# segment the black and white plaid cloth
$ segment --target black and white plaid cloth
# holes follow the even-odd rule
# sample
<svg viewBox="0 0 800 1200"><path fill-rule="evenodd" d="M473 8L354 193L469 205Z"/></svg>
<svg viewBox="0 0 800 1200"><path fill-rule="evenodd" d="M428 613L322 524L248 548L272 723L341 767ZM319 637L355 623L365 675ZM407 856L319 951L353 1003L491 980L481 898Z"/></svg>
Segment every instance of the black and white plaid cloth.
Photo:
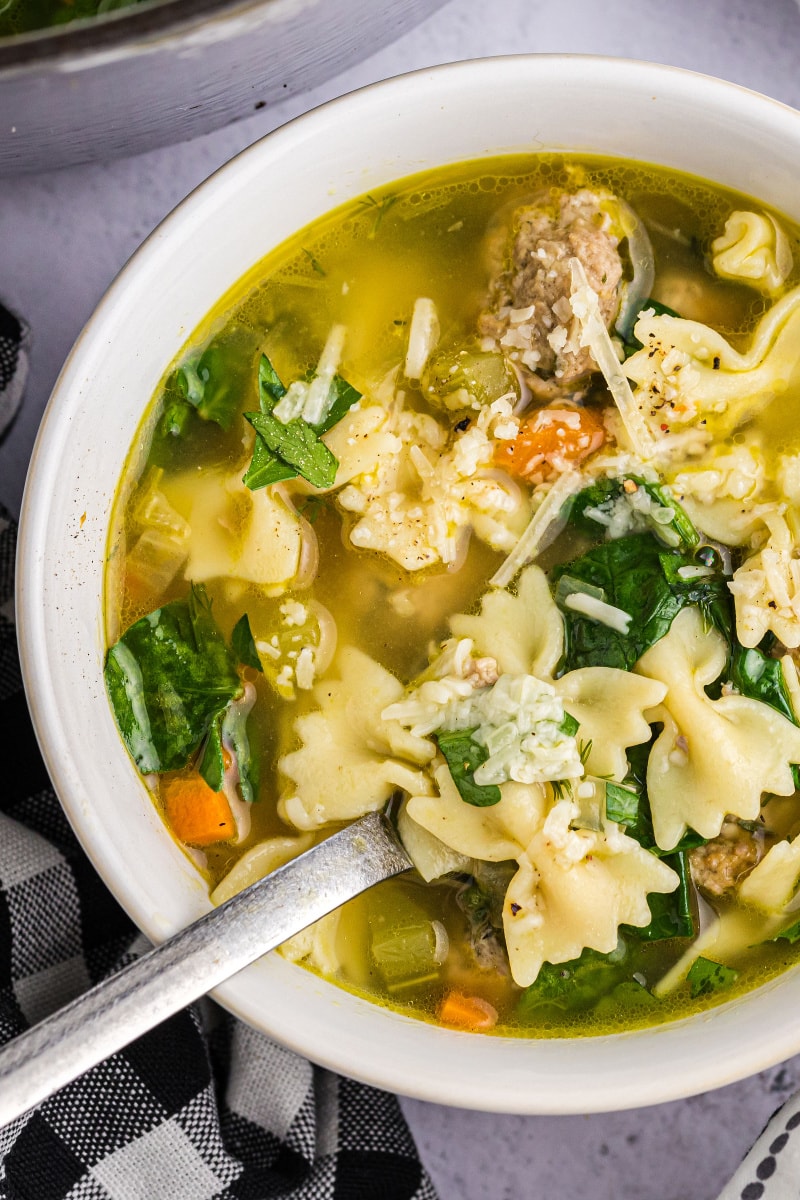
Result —
<svg viewBox="0 0 800 1200"><path fill-rule="evenodd" d="M238 1021L207 1000L173 1017L0 1132L0 1200L413 1200L436 1200L436 1194L422 1167L395 1097L320 1069ZM22 692L13 616L13 582L16 527L0 509L0 726L6 766L0 804L0 1041L5 1042L137 956L148 946L110 895L79 848L52 789L37 748ZM19 404L27 363L26 328L0 305L0 434Z"/></svg>

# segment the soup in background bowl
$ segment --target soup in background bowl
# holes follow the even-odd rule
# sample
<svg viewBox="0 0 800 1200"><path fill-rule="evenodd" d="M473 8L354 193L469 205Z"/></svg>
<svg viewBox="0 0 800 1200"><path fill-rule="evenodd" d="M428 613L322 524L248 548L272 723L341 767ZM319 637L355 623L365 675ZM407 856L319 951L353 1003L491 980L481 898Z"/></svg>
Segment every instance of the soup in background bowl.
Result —
<svg viewBox="0 0 800 1200"><path fill-rule="evenodd" d="M792 554L782 503L791 490L792 418L767 400L791 383L797 233L792 174L800 117L760 96L680 71L608 60L535 58L461 64L382 84L317 111L256 145L198 189L155 233L115 283L71 355L46 413L26 490L21 531L19 602L23 666L35 722L61 801L98 869L139 925L156 941L245 883L277 844L294 854L334 825L392 798L401 832L426 881L384 885L292 952L345 987L271 955L218 992L222 1003L285 1043L338 1070L422 1098L507 1111L582 1111L656 1102L726 1082L792 1054L792 914L796 676L781 594L761 612L753 587ZM166 688L157 704L189 714L179 672L204 669L212 661L211 698L177 738L142 711L142 697L160 672ZM246 528L258 508L277 533L256 572ZM530 719L510 749L502 716L513 692ZM346 729L335 706L346 690L376 710ZM124 750L104 689L104 667L114 710L140 774ZM690 148L680 134L687 110L697 114ZM769 529L769 545L750 544L754 520ZM344 778L353 794L338 797L325 772ZM504 1037L453 1029L495 1027Z"/></svg>

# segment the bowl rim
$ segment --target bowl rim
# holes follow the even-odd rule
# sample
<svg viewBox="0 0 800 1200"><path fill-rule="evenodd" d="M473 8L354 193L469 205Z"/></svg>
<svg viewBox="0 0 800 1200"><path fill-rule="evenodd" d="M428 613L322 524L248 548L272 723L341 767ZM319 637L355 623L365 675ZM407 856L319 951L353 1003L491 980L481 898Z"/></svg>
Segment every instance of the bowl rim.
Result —
<svg viewBox="0 0 800 1200"><path fill-rule="evenodd" d="M343 991L318 979L304 989L330 1008L331 1027L311 1036L294 1025L291 1013L269 1029L253 1015L253 1001L265 979L290 987L287 971L309 975L274 955L212 993L226 1008L297 1052L330 1069L420 1099L487 1111L553 1114L624 1109L676 1099L730 1083L787 1058L800 1050L800 1026L786 1030L775 988L766 983L759 990L759 1036L741 1039L736 1054L721 1062L699 1052L685 1064L680 1078L665 1072L642 1081L636 1067L623 1066L599 1094L586 1096L587 1078L577 1069L573 1075L564 1048L592 1045L597 1061L615 1062L620 1052L636 1060L642 1044L668 1046L665 1062L674 1050L697 1049L698 1029L712 1021L731 1036L750 1028L742 1012L754 992L700 1015L641 1030L595 1038L541 1040L477 1036L433 1027L382 1009L382 1028L393 1029L401 1046L389 1066L375 1056L354 1057L360 1040L337 1009L354 1007L367 1027L378 1007L357 997L339 1003ZM47 633L45 607L37 602L46 582L46 564L38 549L47 542L49 477L68 441L71 422L80 399L82 371L102 342L102 330L113 327L115 306L138 277L156 265L165 243L177 236L187 220L200 219L207 204L217 205L261 169L261 160L299 147L374 100L389 108L425 79L455 88L488 80L498 71L538 71L555 79L565 69L595 72L595 76L669 85L725 98L734 115L744 105L791 125L800 141L800 112L740 85L679 68L608 56L551 54L501 56L426 68L372 84L311 110L269 134L231 159L184 199L147 238L112 283L69 354L47 405L32 456L21 510L16 591L21 664L26 693L45 762L68 818L95 868L140 929L156 942L182 923L181 914L152 914L139 890L104 857L88 821L73 747L65 739L61 716L52 695L50 665L39 652ZM437 1052L443 1047L452 1066L465 1054L477 1068L475 1079L419 1076L418 1063L403 1058L405 1026L414 1025L413 1044ZM515 1062L523 1047L537 1046L540 1065L535 1072ZM254 981L259 971L262 983L243 994L237 984L249 973ZM546 1085L556 1070L564 1076L556 1097ZM198 916L209 900L194 896L194 913Z"/></svg>

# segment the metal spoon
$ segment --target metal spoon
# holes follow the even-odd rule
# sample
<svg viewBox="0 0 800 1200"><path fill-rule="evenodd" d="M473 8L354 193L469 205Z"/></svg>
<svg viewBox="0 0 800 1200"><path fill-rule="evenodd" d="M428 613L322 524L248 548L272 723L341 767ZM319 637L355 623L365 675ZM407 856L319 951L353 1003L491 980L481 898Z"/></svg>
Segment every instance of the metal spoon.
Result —
<svg viewBox="0 0 800 1200"><path fill-rule="evenodd" d="M365 816L235 896L0 1049L0 1127L7 1124L68 1083L335 908L379 882L408 870L412 865L385 817L375 813Z"/></svg>

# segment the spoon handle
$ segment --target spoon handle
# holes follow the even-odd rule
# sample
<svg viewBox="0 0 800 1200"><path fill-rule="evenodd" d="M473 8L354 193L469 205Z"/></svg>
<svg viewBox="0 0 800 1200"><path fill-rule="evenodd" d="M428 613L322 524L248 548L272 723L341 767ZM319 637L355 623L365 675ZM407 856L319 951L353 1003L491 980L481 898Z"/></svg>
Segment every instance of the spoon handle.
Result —
<svg viewBox="0 0 800 1200"><path fill-rule="evenodd" d="M379 882L409 869L411 864L384 816L374 813L363 817L219 906L0 1049L0 1126L6 1125L63 1086L341 904Z"/></svg>

